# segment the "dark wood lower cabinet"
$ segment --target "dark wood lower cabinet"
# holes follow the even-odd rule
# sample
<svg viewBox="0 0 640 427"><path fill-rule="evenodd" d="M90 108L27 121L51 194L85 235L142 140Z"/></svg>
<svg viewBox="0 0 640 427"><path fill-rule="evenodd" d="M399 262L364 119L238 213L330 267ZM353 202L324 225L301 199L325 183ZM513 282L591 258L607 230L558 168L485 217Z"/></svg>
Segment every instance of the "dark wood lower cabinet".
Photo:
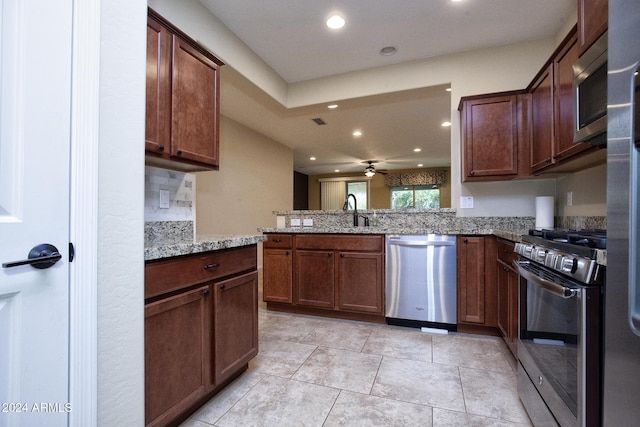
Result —
<svg viewBox="0 0 640 427"><path fill-rule="evenodd" d="M377 314L384 313L384 303L383 294L378 290L383 289L383 255L374 253L340 252L337 261L337 279L338 307L342 310L349 310Z"/></svg>
<svg viewBox="0 0 640 427"><path fill-rule="evenodd" d="M457 250L458 294L457 299L458 311L457 315L459 331L492 333L497 336L497 301L496 278L496 240L494 236L459 236L457 242Z"/></svg>
<svg viewBox="0 0 640 427"><path fill-rule="evenodd" d="M257 293L258 276L256 244L244 247L148 262L145 267L145 422L147 426L175 425L184 419L246 368L249 361L258 352Z"/></svg>
<svg viewBox="0 0 640 427"><path fill-rule="evenodd" d="M299 305L303 305L322 308L333 308L335 304L334 292L334 257L332 251L297 250L295 256L296 269L295 276L296 290L295 303Z"/></svg>
<svg viewBox="0 0 640 427"><path fill-rule="evenodd" d="M145 305L145 424L150 425L165 425L173 418L204 396L212 383L210 369L211 365L210 346L211 323L209 286L205 286Z"/></svg>
<svg viewBox="0 0 640 427"><path fill-rule="evenodd" d="M263 298L269 310L274 310L384 323L384 235L316 234L267 234L268 240L263 245Z"/></svg>
<svg viewBox="0 0 640 427"><path fill-rule="evenodd" d="M214 283L213 287L215 292L214 305L214 365L215 369L214 378L216 384L222 383L240 369L258 353L258 313L257 309L258 293L258 272L252 272L241 276Z"/></svg>

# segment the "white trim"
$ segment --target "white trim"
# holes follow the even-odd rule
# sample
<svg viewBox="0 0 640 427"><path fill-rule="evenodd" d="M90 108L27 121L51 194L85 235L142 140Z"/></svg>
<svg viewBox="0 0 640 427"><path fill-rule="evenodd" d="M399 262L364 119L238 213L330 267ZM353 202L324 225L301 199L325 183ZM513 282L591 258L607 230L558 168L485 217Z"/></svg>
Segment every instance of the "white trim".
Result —
<svg viewBox="0 0 640 427"><path fill-rule="evenodd" d="M322 178L318 178L318 182L332 182L336 181L345 182L369 182L371 179L363 175L364 176L352 177L346 177Z"/></svg>
<svg viewBox="0 0 640 427"><path fill-rule="evenodd" d="M75 0L73 6L72 65L70 209L70 241L74 244L76 251L75 260L70 263L69 400L73 408L69 415L69 426L97 426L97 277L98 187L100 39L100 0Z"/></svg>

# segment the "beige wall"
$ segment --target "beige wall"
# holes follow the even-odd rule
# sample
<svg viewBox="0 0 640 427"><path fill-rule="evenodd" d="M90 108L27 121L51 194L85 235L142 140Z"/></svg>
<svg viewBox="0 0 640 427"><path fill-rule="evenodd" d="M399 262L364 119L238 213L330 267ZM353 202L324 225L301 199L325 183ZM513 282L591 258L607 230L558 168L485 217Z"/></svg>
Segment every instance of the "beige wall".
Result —
<svg viewBox="0 0 640 427"><path fill-rule="evenodd" d="M369 209L390 209L390 194L389 187L386 186L383 173L377 173L370 181L370 194ZM314 210L320 209L320 184L318 179L323 178L348 177L354 177L362 176L362 173L351 173L347 174L333 174L313 175L309 176L309 209ZM394 170L392 173L430 171L437 171L446 170L447 174L446 183L440 187L440 207L445 208L451 207L451 179L449 166L439 168L425 168L405 170Z"/></svg>
<svg viewBox="0 0 640 427"><path fill-rule="evenodd" d="M607 210L606 190L607 168L606 163L586 170L565 175L557 178L556 201L556 216L607 216ZM572 206L567 206L567 192L572 192Z"/></svg>
<svg viewBox="0 0 640 427"><path fill-rule="evenodd" d="M275 210L291 210L293 205L293 154L290 149L226 117L221 116L220 129L220 167L218 171L204 172L197 173L196 190L196 234L255 234L258 227L275 227L275 216L271 213Z"/></svg>

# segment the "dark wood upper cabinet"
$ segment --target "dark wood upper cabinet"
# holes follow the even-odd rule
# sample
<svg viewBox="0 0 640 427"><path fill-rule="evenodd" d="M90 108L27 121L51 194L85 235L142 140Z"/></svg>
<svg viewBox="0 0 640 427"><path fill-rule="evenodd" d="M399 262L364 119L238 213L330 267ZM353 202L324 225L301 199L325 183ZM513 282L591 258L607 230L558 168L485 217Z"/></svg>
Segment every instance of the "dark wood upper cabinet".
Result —
<svg viewBox="0 0 640 427"><path fill-rule="evenodd" d="M578 0L577 4L578 16L578 38L579 54L581 55L608 29L608 0Z"/></svg>
<svg viewBox="0 0 640 427"><path fill-rule="evenodd" d="M149 8L147 31L146 131L145 142L147 164L186 171L215 170L219 168L219 73L222 62L192 39L155 12Z"/></svg>
<svg viewBox="0 0 640 427"><path fill-rule="evenodd" d="M528 145L527 136L527 94L523 91L508 92L467 97L462 98L460 104L462 127L462 145L461 152L463 169L462 174L462 182L512 179L521 176L527 176L529 171L528 160L521 157L527 153Z"/></svg>
<svg viewBox="0 0 640 427"><path fill-rule="evenodd" d="M563 41L529 87L531 97L530 120L531 173L535 174L545 171L556 171L559 164L582 153L597 151L597 147L587 143L574 143L573 120L573 65L578 58L577 37L575 27Z"/></svg>

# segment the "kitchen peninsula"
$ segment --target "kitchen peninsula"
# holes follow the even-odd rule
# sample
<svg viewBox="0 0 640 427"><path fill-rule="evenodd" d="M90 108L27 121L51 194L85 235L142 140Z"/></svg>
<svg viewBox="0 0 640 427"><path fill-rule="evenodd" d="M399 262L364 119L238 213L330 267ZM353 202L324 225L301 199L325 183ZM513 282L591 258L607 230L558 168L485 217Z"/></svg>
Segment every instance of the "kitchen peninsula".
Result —
<svg viewBox="0 0 640 427"><path fill-rule="evenodd" d="M166 222L149 223L146 230L145 261L145 379L146 425L165 425L178 422L219 391L247 368L249 360L258 353L257 301L258 295L257 244L265 239L262 235L224 236L199 236L194 240L192 222Z"/></svg>

